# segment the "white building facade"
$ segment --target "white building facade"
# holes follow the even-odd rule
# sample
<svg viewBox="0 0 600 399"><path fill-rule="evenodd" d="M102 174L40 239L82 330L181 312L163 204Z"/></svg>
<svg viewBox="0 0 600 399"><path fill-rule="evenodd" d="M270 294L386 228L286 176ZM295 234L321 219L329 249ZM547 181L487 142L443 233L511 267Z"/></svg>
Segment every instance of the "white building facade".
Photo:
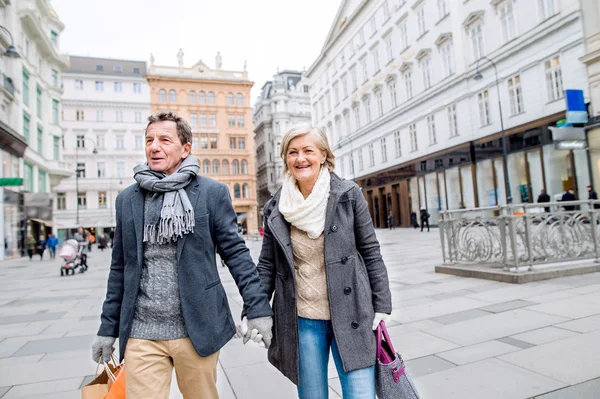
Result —
<svg viewBox="0 0 600 399"><path fill-rule="evenodd" d="M71 56L71 68L64 73L63 122L65 126L64 145L65 158L78 172L55 188L55 220L60 238L65 237L79 225L98 234L107 233L115 226L115 199L118 193L134 182L133 169L136 165L145 161L144 144L144 133L150 111L150 92L146 77L146 62L136 61Z"/></svg>
<svg viewBox="0 0 600 399"><path fill-rule="evenodd" d="M581 89L587 94L585 67L579 59L585 53L579 0L475 0L463 1L441 0L347 0L342 3L321 54L308 71L314 123L326 129L337 159L337 173L354 180L363 188L375 225L384 228L389 211L393 214L396 224L409 225L410 213L426 207L435 225L440 210L507 204L501 133L505 131L509 185L513 203L534 202L542 188L555 197L573 186L582 198L590 178L586 152L555 150L552 127L565 116L564 89Z"/></svg>
<svg viewBox="0 0 600 399"><path fill-rule="evenodd" d="M0 236L4 237L3 251L0 251L0 259L24 255L23 240L28 234L36 238L40 235L48 236L52 229L52 187L73 173L63 159L60 144L63 128L60 116L63 91L61 83L62 73L69 65L69 58L60 52L60 35L65 27L47 1L26 0L12 1L0 0L0 37L0 53L4 54L11 43L19 54L19 58L0 57L0 128L2 134L0 159L2 167L0 178L23 177L23 186L0 188L4 202L0 210Z"/></svg>
<svg viewBox="0 0 600 399"><path fill-rule="evenodd" d="M281 142L284 134L293 126L297 124L311 122L310 107L310 101L308 87L300 71L285 71L276 73L271 81L266 82L261 89L261 93L253 108L254 136L256 148L257 193L259 212L262 222L262 210L264 205L277 190L281 187L282 181L283 161L280 156Z"/></svg>

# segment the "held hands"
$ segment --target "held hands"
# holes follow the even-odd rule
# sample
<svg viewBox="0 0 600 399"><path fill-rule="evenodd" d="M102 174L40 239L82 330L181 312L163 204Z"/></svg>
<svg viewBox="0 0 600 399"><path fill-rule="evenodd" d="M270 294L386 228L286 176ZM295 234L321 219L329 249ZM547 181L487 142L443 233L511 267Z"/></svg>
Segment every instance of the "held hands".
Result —
<svg viewBox="0 0 600 399"><path fill-rule="evenodd" d="M273 322L272 317L261 317L248 320L245 316L242 320L241 329L243 336L243 343L246 344L250 340L251 340L259 344L259 346L264 347L268 349L271 343L272 337L272 330Z"/></svg>
<svg viewBox="0 0 600 399"><path fill-rule="evenodd" d="M379 313L375 313L374 319L373 321L372 330L376 331L381 321L385 321L384 322L386 325L390 323L392 319L391 314Z"/></svg>
<svg viewBox="0 0 600 399"><path fill-rule="evenodd" d="M95 363L99 362L101 357L101 362L110 362L112 354L114 350L114 344L117 338L113 337L101 336L97 336L94 341L92 347L92 358Z"/></svg>

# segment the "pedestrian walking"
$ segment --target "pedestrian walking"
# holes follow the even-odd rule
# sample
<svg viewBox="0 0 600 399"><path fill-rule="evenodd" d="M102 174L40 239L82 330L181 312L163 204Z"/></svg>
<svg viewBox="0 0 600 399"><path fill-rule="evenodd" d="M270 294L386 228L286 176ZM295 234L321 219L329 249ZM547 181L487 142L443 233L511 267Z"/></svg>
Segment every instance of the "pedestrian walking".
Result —
<svg viewBox="0 0 600 399"><path fill-rule="evenodd" d="M89 242L88 239L87 230L84 230L82 226L79 226L75 234L74 233L74 238L78 243L81 250L81 263L83 266L87 266L87 260L88 246Z"/></svg>
<svg viewBox="0 0 600 399"><path fill-rule="evenodd" d="M58 245L58 239L54 233L51 233L47 241L47 245L49 252L50 260L55 260L56 254L56 248Z"/></svg>
<svg viewBox="0 0 600 399"><path fill-rule="evenodd" d="M572 188L569 188L563 195L561 199L561 201L565 202L568 201L576 201L577 199ZM576 207L575 205L566 205L562 207L567 211L574 211Z"/></svg>
<svg viewBox="0 0 600 399"><path fill-rule="evenodd" d="M390 231L394 229L394 217L392 213L392 211L390 211L387 217L387 220Z"/></svg>
<svg viewBox="0 0 600 399"><path fill-rule="evenodd" d="M25 240L25 245L29 259L31 262L36 249L36 240L30 235L29 234Z"/></svg>
<svg viewBox="0 0 600 399"><path fill-rule="evenodd" d="M326 136L320 129L307 126L297 126L288 131L282 141L281 157L284 161L285 175L283 185L265 207L265 234L257 268L269 298L273 297L275 325L272 344L268 354L269 361L297 386L299 399L319 399L328 397L328 365L330 349L337 369L345 399L375 398L375 382L376 338L373 331L382 320L390 321L392 308L388 278L366 201L360 189L354 182L343 179L333 173L335 161Z"/></svg>
<svg viewBox="0 0 600 399"><path fill-rule="evenodd" d="M101 234L98 240L98 250L99 248L102 252L106 247L107 243L106 235L105 234Z"/></svg>
<svg viewBox="0 0 600 399"><path fill-rule="evenodd" d="M590 185L587 186L588 196L588 200L598 200L598 196L596 192L594 191L592 186ZM594 209L600 209L600 204L596 203L593 206Z"/></svg>
<svg viewBox="0 0 600 399"><path fill-rule="evenodd" d="M237 233L237 219L227 185L199 175L198 159L190 155L192 134L189 124L182 118L171 112L162 112L149 117L145 135L145 151L147 163L134 167L134 183L116 197L116 226L106 298L101 315L101 325L92 347L93 360L110 360L115 340L119 337L119 359L125 359L127 399L159 399L168 398L173 367L177 374L179 386L184 398L217 399L216 379L219 351L235 334L236 330L216 264L215 247L225 262L237 284L247 310L248 339L262 342L268 348L271 342L272 310L245 242Z"/></svg>
<svg viewBox="0 0 600 399"><path fill-rule="evenodd" d="M550 202L550 197L543 188L540 192L540 193L537 200L538 203L546 203ZM550 212L550 207L544 207L545 212Z"/></svg>
<svg viewBox="0 0 600 399"><path fill-rule="evenodd" d="M410 222L414 229L417 229L419 226L418 220L416 212L412 211L411 210L410 217Z"/></svg>
<svg viewBox="0 0 600 399"><path fill-rule="evenodd" d="M92 246L96 239L95 238L94 234L91 232L86 230L86 231L88 238L88 251L91 252L92 250Z"/></svg>
<svg viewBox="0 0 600 399"><path fill-rule="evenodd" d="M36 243L36 253L40 255L40 261L44 260L43 259L43 255L45 251L46 247L46 241L43 235L40 235L38 240Z"/></svg>
<svg viewBox="0 0 600 399"><path fill-rule="evenodd" d="M430 230L429 221L430 215L427 211L425 207L422 207L420 211L421 227L421 232L422 232L426 224L427 228L427 232L431 231Z"/></svg>

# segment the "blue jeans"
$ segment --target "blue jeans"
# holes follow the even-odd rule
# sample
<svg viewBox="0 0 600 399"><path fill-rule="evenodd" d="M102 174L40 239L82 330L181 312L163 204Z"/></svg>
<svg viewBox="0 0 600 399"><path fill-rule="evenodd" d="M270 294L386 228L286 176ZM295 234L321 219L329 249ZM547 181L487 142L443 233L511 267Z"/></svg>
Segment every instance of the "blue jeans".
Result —
<svg viewBox="0 0 600 399"><path fill-rule="evenodd" d="M374 366L348 372L344 372L341 359L334 335L331 321L315 320L298 317L299 345L299 378L298 393L300 399L328 399L328 366L330 346L333 355L334 361L340 380L344 399L375 399L375 371Z"/></svg>

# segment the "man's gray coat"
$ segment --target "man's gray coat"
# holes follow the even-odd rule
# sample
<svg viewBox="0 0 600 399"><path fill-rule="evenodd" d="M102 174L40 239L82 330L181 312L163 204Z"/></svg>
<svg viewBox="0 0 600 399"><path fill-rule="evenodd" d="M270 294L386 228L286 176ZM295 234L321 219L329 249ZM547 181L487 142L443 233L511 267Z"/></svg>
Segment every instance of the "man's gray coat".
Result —
<svg viewBox="0 0 600 399"><path fill-rule="evenodd" d="M215 248L228 266L248 310L248 319L273 315L252 259L244 242L238 233L236 213L233 208L227 186L206 177L196 176L185 189L194 208L195 220L194 232L184 236L177 241L177 266L181 305L185 326L192 343L199 355L206 356L216 352L232 338L236 330L228 304L226 294L220 280L216 263ZM116 197L116 226L106 298L103 307L98 335L116 337L120 340L120 358L123 359L127 342L131 329L143 262L144 191L136 182Z"/></svg>
<svg viewBox="0 0 600 399"><path fill-rule="evenodd" d="M374 365L376 358L376 340L372 325L375 312L391 314L392 308L387 271L383 261L366 201L359 187L352 182L340 178L332 172L330 194L327 206L324 233L324 252L328 292L332 325L345 372ZM290 225L279 211L278 204L281 193L280 189L265 207L265 231L258 268L262 283L270 299L274 294L273 303L274 319L273 340L268 352L269 361L294 383L298 385L298 333L295 273L290 236Z"/></svg>

